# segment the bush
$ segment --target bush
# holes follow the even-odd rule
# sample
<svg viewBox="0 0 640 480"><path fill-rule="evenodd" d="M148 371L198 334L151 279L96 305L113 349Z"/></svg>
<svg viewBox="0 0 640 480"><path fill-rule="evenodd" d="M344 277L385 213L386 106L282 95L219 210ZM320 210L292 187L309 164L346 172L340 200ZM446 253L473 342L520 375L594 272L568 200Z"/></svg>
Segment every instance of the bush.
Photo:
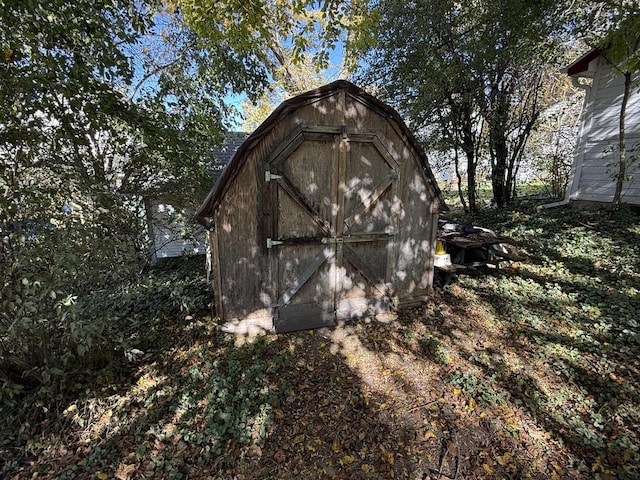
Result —
<svg viewBox="0 0 640 480"><path fill-rule="evenodd" d="M100 210L88 217L62 208L47 219L32 220L30 216L4 218L2 224L2 249L0 253L0 265L3 281L0 287L0 379L2 383L2 397L6 399L23 390L37 390L50 401L56 398L65 390L68 376L81 369L87 355L99 352L110 329L108 316L95 312L89 316L86 306L100 297L100 293L112 288L141 269L140 244L129 212Z"/></svg>

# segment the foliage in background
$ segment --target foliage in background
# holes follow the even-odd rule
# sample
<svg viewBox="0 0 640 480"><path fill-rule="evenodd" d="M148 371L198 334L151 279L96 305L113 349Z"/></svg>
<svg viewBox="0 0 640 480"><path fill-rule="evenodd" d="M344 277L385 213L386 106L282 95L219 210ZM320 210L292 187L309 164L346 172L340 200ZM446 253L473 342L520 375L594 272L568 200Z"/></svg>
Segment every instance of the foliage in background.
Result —
<svg viewBox="0 0 640 480"><path fill-rule="evenodd" d="M312 59L308 57L301 63L295 63L292 57L292 48L281 47L273 56L273 60L269 62L271 80L268 87L258 99L242 101L242 131L251 132L261 125L277 106L287 99L318 87L328 82L325 72L314 66Z"/></svg>
<svg viewBox="0 0 640 480"><path fill-rule="evenodd" d="M541 111L536 125L527 142L525 154L519 170L524 174L520 180L525 182L516 186L517 196L529 189L527 183L533 179L545 183L544 194L552 198L564 198L575 154L579 131L579 124L585 101L585 90L574 85L572 79L561 70L546 67L543 72L543 83L540 93L540 104L544 107ZM582 39L574 39L565 43L557 53L557 64L564 66L571 64L589 48Z"/></svg>
<svg viewBox="0 0 640 480"><path fill-rule="evenodd" d="M0 10L0 44L3 54L0 64L0 133L1 173L0 228L1 236L0 349L3 396L24 388L38 388L43 395L58 396L64 383L63 374L69 373L98 342L104 342L103 332L111 327L104 318L83 316L77 306L139 272L144 258L144 225L141 209L141 196L159 184L191 176L196 184L203 176L207 141L219 125L208 121L205 131L183 128L203 113L185 108L177 112L164 102L173 93L167 89L153 97L146 93L129 99L126 92L137 76L130 52L139 49L156 23L156 10L152 5L115 0L61 2L52 3L3 1Z"/></svg>
<svg viewBox="0 0 640 480"><path fill-rule="evenodd" d="M543 74L557 54L562 33L555 2L491 2L460 3L447 0L427 3L407 3L389 0L378 2L382 17L378 44L368 52L361 75L364 82L379 88L382 95L399 109L414 129L422 133L429 145L449 153L460 178L459 156L467 160L462 172L466 175L468 199L460 199L472 212L478 208L475 197L477 169L485 157L490 159L495 203L501 207L513 199L515 178L530 134L544 105L539 104Z"/></svg>
<svg viewBox="0 0 640 480"><path fill-rule="evenodd" d="M541 93L543 97L541 102L548 107L541 112L538 123L527 143L527 156L525 165L536 173L536 177L546 184L545 193L552 198L563 198L567 189L569 176L575 153L580 118L585 93L583 89L576 90L571 84L571 80L563 73L552 70L545 72L544 86ZM563 56L563 64L569 65L584 49L581 43L576 42L568 47Z"/></svg>
<svg viewBox="0 0 640 480"><path fill-rule="evenodd" d="M626 99L631 85L629 80L638 67L638 2L616 1L517 2L487 1L462 4L445 0L426 4L389 1L377 2L382 18L379 33L379 43L370 49L359 73L361 81L375 89L400 111L424 140L428 150L448 158L448 176L457 176L460 196L465 190L468 197L459 199L465 208L475 210L476 181L481 182L483 163L490 164L494 203L501 207L515 198L517 176L527 165L542 168L541 174L551 177L553 196L563 196L569 155L559 150L540 152L539 136L530 143L530 136L546 122L555 120L559 129L568 128L573 122L557 109L567 96L551 97L547 94L565 83L553 74L591 47L606 48L602 53L627 80ZM633 158L624 147L624 111L622 111L615 174L618 189L613 202L618 204L629 164ZM576 102L566 111L570 117L577 115L578 108ZM581 40L582 50L576 50L576 40ZM540 154L544 156L531 161L531 156Z"/></svg>
<svg viewBox="0 0 640 480"><path fill-rule="evenodd" d="M359 61L358 52L373 44L378 18L377 12L370 8L368 0L338 0L319 2L314 0L282 1L263 0L240 6L233 2L216 2L216 8L201 14L206 2L194 1L183 2L187 13L187 20L205 37L211 39L224 35L231 35L234 48L258 58L265 75L269 78L268 88L259 96L251 96L242 102L242 130L250 132L257 128L282 101L339 78L347 79ZM253 37L253 42L248 44L244 38L236 38L237 32L253 28L256 24L260 26ZM230 24L224 22L230 9L234 9L235 21ZM340 59L340 65L332 65L332 53Z"/></svg>
<svg viewBox="0 0 640 480"><path fill-rule="evenodd" d="M286 68L291 64L301 64L308 60L319 70L329 65L329 53L341 41L345 46L346 55L352 69L357 59L354 54L372 43L377 17L366 0L257 0L249 3L238 0L217 1L205 0L181 0L177 2L183 13L187 23L204 41L219 46L223 41L228 49L247 62L258 61L259 72L273 74L274 58L283 55L283 48L292 63L276 60L277 68Z"/></svg>

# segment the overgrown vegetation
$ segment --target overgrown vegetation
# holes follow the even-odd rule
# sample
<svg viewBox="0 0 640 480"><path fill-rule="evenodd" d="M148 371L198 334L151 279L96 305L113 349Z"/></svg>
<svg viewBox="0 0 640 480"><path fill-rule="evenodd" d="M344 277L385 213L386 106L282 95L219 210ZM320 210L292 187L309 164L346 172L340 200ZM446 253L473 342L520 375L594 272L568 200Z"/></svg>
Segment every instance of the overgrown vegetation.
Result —
<svg viewBox="0 0 640 480"><path fill-rule="evenodd" d="M199 257L163 263L80 306L85 313L108 319L112 328L97 336L85 358L93 359L69 371L51 372L58 394L44 396L37 386L15 390L5 380L1 397L0 474L5 478L306 478L635 478L640 474L640 330L636 312L640 311L640 217L629 210L574 208L537 212L530 203L511 210L485 213L470 220L513 238L528 261L478 275L460 276L423 308L403 312L391 323L361 321L332 329L239 339L222 332L209 313L210 296Z"/></svg>
<svg viewBox="0 0 640 480"><path fill-rule="evenodd" d="M201 259L184 259L143 270L146 251L142 197L162 194L182 208L196 205L210 185L211 149L222 137L236 113L228 94L258 98L272 79L290 93L327 65L331 48L345 46L345 67L355 67L355 53L369 50L381 13L369 7L396 6L386 18L395 21L408 11L404 2L368 2L363 0L218 2L195 0L168 2L116 0L0 1L0 277L0 476L66 478L266 478L460 476L638 476L638 371L638 221L629 211L536 214L525 208L479 216L479 222L521 241L531 261L484 277L463 277L436 296L430 307L404 313L392 324L358 324L321 332L241 340L222 333L207 309L210 299ZM420 56L405 59L407 41L427 23L401 36L409 21L381 30L401 51L382 65L407 67L398 80L417 70L440 75L428 81L409 81L410 103L403 107L415 127L441 125L434 145L445 153L469 157L469 208L480 208L486 192L476 201L475 169L479 158L494 158L492 197L499 206L511 200L514 173L537 112L506 108L537 104L538 69L530 63L550 27L567 28L586 4L592 6L574 25L616 45L622 21L637 25L635 2L543 2L539 7L487 1L469 6L442 0L415 18L430 17L432 37L447 40L426 43L433 68ZM555 194L561 194L565 153L559 147L551 152ZM475 59L466 71L442 59ZM447 87L430 105L427 99L444 79ZM624 66L629 73L637 69L637 53ZM571 22L554 22L556 12L568 13ZM396 86L384 75L389 101ZM524 120L522 134L510 127ZM430 87L416 96L415 84ZM553 88L544 102L554 104Z"/></svg>
<svg viewBox="0 0 640 480"><path fill-rule="evenodd" d="M238 111L228 100L229 95L244 94L255 99L266 88L274 66L272 53L279 44L292 43L291 56L302 59L312 47L316 69L326 66L328 51L350 31L356 43L368 43L370 23L366 1L341 1L319 4L309 1L281 2L217 2L214 9L205 1L62 0L51 2L0 0L0 231L0 378L5 386L3 396L19 395L22 389L38 388L44 402L58 399L68 389L66 373L104 361L104 339L110 338L114 349L127 351L130 333L138 327L136 318L120 332L122 313L113 311L113 292L126 297L127 282L138 275L148 253L144 200L160 199L178 209L195 210L212 184L212 148L220 143Z"/></svg>

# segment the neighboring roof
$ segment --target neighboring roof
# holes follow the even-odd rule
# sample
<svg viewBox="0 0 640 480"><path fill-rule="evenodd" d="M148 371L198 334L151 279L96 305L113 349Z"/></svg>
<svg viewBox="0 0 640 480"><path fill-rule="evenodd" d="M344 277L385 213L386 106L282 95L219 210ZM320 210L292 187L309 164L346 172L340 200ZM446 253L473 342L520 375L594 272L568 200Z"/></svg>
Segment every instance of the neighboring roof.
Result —
<svg viewBox="0 0 640 480"><path fill-rule="evenodd" d="M210 170L213 175L214 181L217 181L226 167L228 165L238 149L249 136L251 134L244 132L227 132L223 144L212 149L212 154L215 160L215 164L213 164Z"/></svg>
<svg viewBox="0 0 640 480"><path fill-rule="evenodd" d="M428 164L426 154L398 113L391 107L348 81L339 80L289 99L280 104L264 122L250 135L238 149L198 211L196 217L201 224L209 228L212 216L223 198L227 190L239 172L245 162L246 156L275 126L279 120L291 112L302 106L332 95L341 90L345 90L384 117L397 123L406 139L417 153L424 173L429 181L442 210L447 210L445 202L436 180Z"/></svg>
<svg viewBox="0 0 640 480"><path fill-rule="evenodd" d="M599 48L594 48L577 59L568 66L561 70L569 76L586 76L591 77L592 75L588 70L590 62L601 55L605 49Z"/></svg>

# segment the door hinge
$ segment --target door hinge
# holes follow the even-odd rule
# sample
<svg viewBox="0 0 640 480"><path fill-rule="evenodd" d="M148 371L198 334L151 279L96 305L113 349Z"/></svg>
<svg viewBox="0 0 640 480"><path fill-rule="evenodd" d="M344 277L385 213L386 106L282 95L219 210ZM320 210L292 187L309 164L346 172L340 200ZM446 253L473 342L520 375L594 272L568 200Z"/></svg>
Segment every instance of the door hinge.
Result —
<svg viewBox="0 0 640 480"><path fill-rule="evenodd" d="M281 179L283 175L279 175L271 173L269 170L266 170L265 173L265 180L266 182L270 182L272 180Z"/></svg>
<svg viewBox="0 0 640 480"><path fill-rule="evenodd" d="M269 249L273 247L274 246L281 245L285 242L281 241L273 240L271 238L267 238L266 240L267 248Z"/></svg>

